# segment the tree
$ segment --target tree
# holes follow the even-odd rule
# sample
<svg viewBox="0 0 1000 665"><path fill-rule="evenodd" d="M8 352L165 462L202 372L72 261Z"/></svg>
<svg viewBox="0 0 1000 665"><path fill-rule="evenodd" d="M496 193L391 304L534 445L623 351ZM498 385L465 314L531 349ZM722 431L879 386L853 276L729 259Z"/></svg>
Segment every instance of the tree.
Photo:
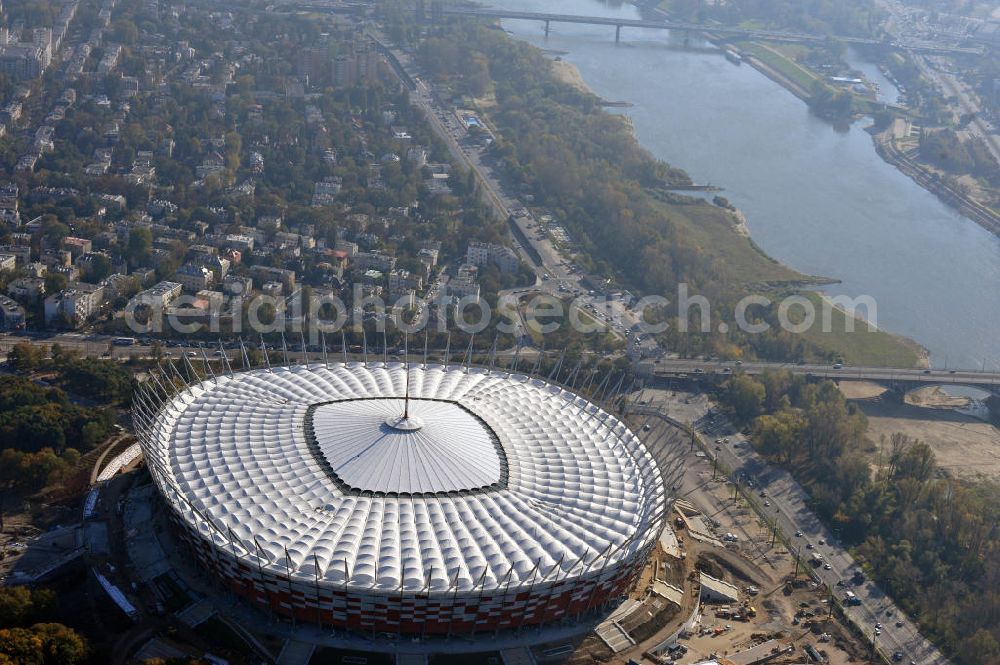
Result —
<svg viewBox="0 0 1000 665"><path fill-rule="evenodd" d="M32 590L24 586L0 587L0 625L11 627L29 624L52 607L55 596L53 592L47 589L38 589Z"/></svg>
<svg viewBox="0 0 1000 665"><path fill-rule="evenodd" d="M50 272L46 274L44 281L44 289L47 294L57 293L65 289L68 284L68 280L66 276L60 273Z"/></svg>
<svg viewBox="0 0 1000 665"><path fill-rule="evenodd" d="M151 229L144 227L138 227L130 230L126 251L126 255L130 265L134 267L142 265L147 261L152 248L153 239Z"/></svg>
<svg viewBox="0 0 1000 665"><path fill-rule="evenodd" d="M791 463L799 449L801 438L807 423L800 413L784 410L774 415L763 415L758 418L755 423L753 440L761 453L782 463L787 464Z"/></svg>
<svg viewBox="0 0 1000 665"><path fill-rule="evenodd" d="M19 665L74 665L83 661L87 655L87 644L83 637L67 626L57 623L40 623L27 628L13 628L0 630L0 655L8 657L10 661Z"/></svg>
<svg viewBox="0 0 1000 665"><path fill-rule="evenodd" d="M72 665L82 662L86 658L88 649L86 640L72 629L60 623L42 623L33 625L31 630L43 640L43 658L45 665Z"/></svg>
<svg viewBox="0 0 1000 665"><path fill-rule="evenodd" d="M62 223L53 215L46 215L42 222L42 233L45 240L51 247L59 247L64 239L70 235L70 231L69 227Z"/></svg>
<svg viewBox="0 0 1000 665"><path fill-rule="evenodd" d="M112 268L112 264L110 259L107 255L100 253L95 253L90 256L90 262L87 277L88 280L95 283L102 281L111 274Z"/></svg>
<svg viewBox="0 0 1000 665"><path fill-rule="evenodd" d="M41 365L45 357L45 351L44 347L34 345L27 342L22 342L15 345L8 353L8 362L16 371L28 373L33 371Z"/></svg>
<svg viewBox="0 0 1000 665"><path fill-rule="evenodd" d="M762 412L765 396L765 387L749 376L740 375L732 378L729 383L727 392L728 394L727 401L733 413L734 418L739 425L747 425Z"/></svg>

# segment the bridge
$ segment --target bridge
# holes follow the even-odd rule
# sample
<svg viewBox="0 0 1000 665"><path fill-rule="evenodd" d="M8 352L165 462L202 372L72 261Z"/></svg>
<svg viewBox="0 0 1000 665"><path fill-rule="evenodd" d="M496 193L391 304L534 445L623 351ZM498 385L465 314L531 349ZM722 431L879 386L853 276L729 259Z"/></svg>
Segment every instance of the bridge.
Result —
<svg viewBox="0 0 1000 665"><path fill-rule="evenodd" d="M447 7L436 5L432 7L432 17L442 16L473 17L492 19L534 20L544 23L545 35L549 35L551 23L567 23L614 26L616 31L616 43L620 41L622 28L640 28L707 33L767 41L824 42L835 40L851 44L877 45L902 50L933 53L983 54L983 49L957 46L942 46L924 43L887 42L871 38L815 34L751 28L709 25L694 23L562 14L485 8Z"/></svg>
<svg viewBox="0 0 1000 665"><path fill-rule="evenodd" d="M843 366L837 369L832 365L762 362L704 361L685 359L663 359L654 361L642 361L639 365L640 373L660 378L694 378L708 376L729 375L735 372L741 372L750 375L758 375L767 371L784 370L796 375L835 380L869 381L900 386L939 385L957 385L977 387L993 392L1000 392L1000 372L992 371L934 369Z"/></svg>

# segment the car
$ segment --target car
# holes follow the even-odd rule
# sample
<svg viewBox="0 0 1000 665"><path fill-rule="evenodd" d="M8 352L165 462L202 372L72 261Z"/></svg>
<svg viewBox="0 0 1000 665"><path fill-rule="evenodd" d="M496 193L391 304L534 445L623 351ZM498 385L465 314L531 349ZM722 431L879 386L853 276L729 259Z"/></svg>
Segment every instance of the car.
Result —
<svg viewBox="0 0 1000 665"><path fill-rule="evenodd" d="M832 568L831 564L827 563L825 564L824 565L824 570L832 570Z"/></svg>
<svg viewBox="0 0 1000 665"><path fill-rule="evenodd" d="M704 374L704 370L701 368L696 368L692 371L696 374Z"/></svg>
<svg viewBox="0 0 1000 665"><path fill-rule="evenodd" d="M801 537L803 536L803 532L799 530L798 529L795 533L796 538L797 537Z"/></svg>
<svg viewBox="0 0 1000 665"><path fill-rule="evenodd" d="M904 656L902 652L900 651L895 651L892 656L892 658L894 662L898 662L902 661Z"/></svg>
<svg viewBox="0 0 1000 665"><path fill-rule="evenodd" d="M818 544L820 545L824 545L825 544L825 540L821 538L818 540Z"/></svg>
<svg viewBox="0 0 1000 665"><path fill-rule="evenodd" d="M766 507L770 507L771 504L769 500L765 500L764 502L764 506Z"/></svg>
<svg viewBox="0 0 1000 665"><path fill-rule="evenodd" d="M899 620L900 621L896 621L895 626L898 628L902 628L904 625L903 621Z"/></svg>
<svg viewBox="0 0 1000 665"><path fill-rule="evenodd" d="M832 365L833 369L838 370L843 368L843 364L841 363L836 363Z"/></svg>
<svg viewBox="0 0 1000 665"><path fill-rule="evenodd" d="M876 636L880 636L881 634L881 629L876 629L874 632Z"/></svg>
<svg viewBox="0 0 1000 665"><path fill-rule="evenodd" d="M810 550L814 549L814 545L810 542L806 544L806 548Z"/></svg>

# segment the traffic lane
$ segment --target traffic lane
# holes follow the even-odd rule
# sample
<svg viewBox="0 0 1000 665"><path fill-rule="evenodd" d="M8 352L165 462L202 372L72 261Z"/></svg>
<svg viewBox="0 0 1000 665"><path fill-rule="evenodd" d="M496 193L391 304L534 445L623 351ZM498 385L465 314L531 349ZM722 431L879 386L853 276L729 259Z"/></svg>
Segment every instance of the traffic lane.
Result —
<svg viewBox="0 0 1000 665"><path fill-rule="evenodd" d="M853 559L844 549L832 543L832 537L815 515L804 506L803 502L807 497L800 487L781 472L766 473L761 469L765 464L746 448L750 445L739 435L729 444L716 444L720 461L727 463L737 474L743 472L747 478L773 476L765 487L779 527L787 534L802 532L805 543L799 546L798 554L810 543L831 567L828 571L823 566L813 567L812 574L831 589L837 589L837 583L856 566ZM892 616L898 616L898 610L887 595L870 581L857 588L855 592L862 604L853 608L852 615L859 625L875 627L884 611L891 608ZM923 645L905 633L906 621L904 627L898 630L893 623L882 626L877 643L890 652L913 650Z"/></svg>
<svg viewBox="0 0 1000 665"><path fill-rule="evenodd" d="M802 531L804 544L800 545L799 552L806 547L806 543L813 543L813 551L820 553L826 563L831 564L831 571L820 566L812 569L813 574L831 589L837 589L837 583L853 571L856 562L844 549L831 544L823 526L808 509L793 510L788 504L788 499L797 500L790 488L768 490L768 496L776 510L776 518L780 527L787 533ZM888 609L892 617L902 617L889 596L870 581L853 589L863 604L852 609L852 616L860 624L875 627ZM914 638L915 628L907 632L907 620L903 618L884 622L877 643L891 652L913 650L924 646L919 634ZM895 628L895 620L903 620L903 628ZM792 518L789 512L800 516L798 520Z"/></svg>

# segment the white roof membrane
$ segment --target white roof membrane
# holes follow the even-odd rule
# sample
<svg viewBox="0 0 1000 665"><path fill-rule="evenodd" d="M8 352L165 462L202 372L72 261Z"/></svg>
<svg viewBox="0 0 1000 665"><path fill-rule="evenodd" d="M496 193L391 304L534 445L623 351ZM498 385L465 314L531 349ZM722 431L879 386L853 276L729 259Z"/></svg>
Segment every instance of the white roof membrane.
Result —
<svg viewBox="0 0 1000 665"><path fill-rule="evenodd" d="M209 379L177 395L161 409L145 446L167 498L194 529L226 550L268 566L326 584L389 590L464 590L537 583L540 579L583 572L601 553L612 552L612 561L632 556L644 543L665 502L661 477L648 451L634 434L612 415L564 389L528 377L449 366L409 367L410 414L420 426L409 431L386 425L402 413L407 370L401 365L337 364L252 371Z"/></svg>
<svg viewBox="0 0 1000 665"><path fill-rule="evenodd" d="M334 402L320 405L311 412L311 423L317 446L333 472L345 485L356 490L398 494L439 493L475 489L499 483L502 479L501 456L498 451L499 442L485 423L454 402L414 399L409 400L408 414L410 422L417 423L411 428L401 428L393 421L404 413L404 401L395 397Z"/></svg>

